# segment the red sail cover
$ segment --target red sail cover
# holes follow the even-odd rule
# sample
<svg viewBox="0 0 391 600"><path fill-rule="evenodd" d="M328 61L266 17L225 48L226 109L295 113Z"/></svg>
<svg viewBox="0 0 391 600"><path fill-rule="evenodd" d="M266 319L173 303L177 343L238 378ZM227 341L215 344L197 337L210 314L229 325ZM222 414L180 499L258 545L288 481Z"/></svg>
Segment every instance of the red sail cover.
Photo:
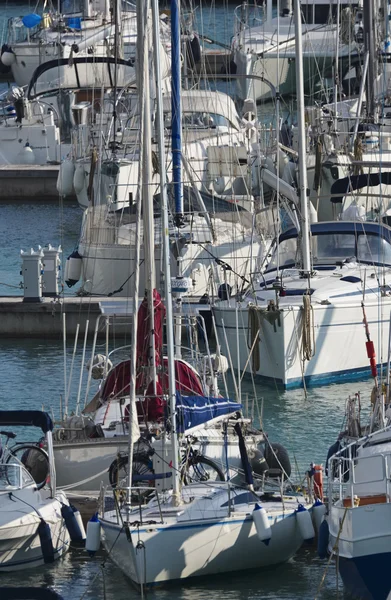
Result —
<svg viewBox="0 0 391 600"><path fill-rule="evenodd" d="M121 362L112 369L108 375L103 387L101 397L103 403L111 398L129 395L130 391L130 361L126 360ZM204 396L204 390L199 375L187 362L182 359L175 359L176 391L185 396ZM163 373L159 374L159 382L162 393L167 394L168 388L167 359L163 358Z"/></svg>
<svg viewBox="0 0 391 600"><path fill-rule="evenodd" d="M138 313L137 344L137 369L136 390L137 394L144 393L149 383L149 370L150 360L154 359L158 371L162 361L163 333L163 324L166 311L160 295L155 288L153 291L154 321L153 325L155 344L155 357L150 356L150 346L151 338L150 333L151 329L150 316L148 308L148 298L145 296L140 306Z"/></svg>
<svg viewBox="0 0 391 600"><path fill-rule="evenodd" d="M138 396L144 396L145 400L137 403L138 413L147 420L155 421L164 417L164 404L163 395L167 395L168 389L167 357L163 359L163 324L166 312L159 293L155 289L153 293L154 313L155 357L155 363L157 368L158 378L156 385L156 394L154 394L154 385L150 378L150 316L147 297L143 299L138 312L137 351L137 365L136 392ZM109 373L103 386L101 398L103 402L115 397L127 396L130 392L130 361L126 360L115 366ZM204 392L200 377L190 365L181 359L175 359L175 369L176 391L185 396L203 396Z"/></svg>

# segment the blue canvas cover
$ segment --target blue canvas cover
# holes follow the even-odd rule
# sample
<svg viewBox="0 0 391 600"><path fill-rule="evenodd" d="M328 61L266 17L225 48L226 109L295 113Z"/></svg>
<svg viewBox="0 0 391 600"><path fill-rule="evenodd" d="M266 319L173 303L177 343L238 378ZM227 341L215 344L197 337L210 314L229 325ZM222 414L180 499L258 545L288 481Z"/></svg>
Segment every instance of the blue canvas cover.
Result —
<svg viewBox="0 0 391 600"><path fill-rule="evenodd" d="M47 412L35 410L28 411L18 410L12 411L0 411L0 426L33 426L41 428L44 434L53 430L53 423L51 417Z"/></svg>
<svg viewBox="0 0 391 600"><path fill-rule="evenodd" d="M188 429L201 425L214 418L234 413L242 409L242 405L229 399L220 397L216 398L212 397L194 396L183 396L177 393L176 401L177 417L177 429L178 433L183 433Z"/></svg>

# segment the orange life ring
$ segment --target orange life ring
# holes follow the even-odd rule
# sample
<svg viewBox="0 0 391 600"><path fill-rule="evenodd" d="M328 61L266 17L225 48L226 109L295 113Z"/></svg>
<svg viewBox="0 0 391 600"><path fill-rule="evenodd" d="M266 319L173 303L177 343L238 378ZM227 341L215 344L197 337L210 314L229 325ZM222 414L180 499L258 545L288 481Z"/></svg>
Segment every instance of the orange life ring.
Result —
<svg viewBox="0 0 391 600"><path fill-rule="evenodd" d="M313 468L313 480L314 496L322 501L323 501L323 467L320 465L314 465Z"/></svg>

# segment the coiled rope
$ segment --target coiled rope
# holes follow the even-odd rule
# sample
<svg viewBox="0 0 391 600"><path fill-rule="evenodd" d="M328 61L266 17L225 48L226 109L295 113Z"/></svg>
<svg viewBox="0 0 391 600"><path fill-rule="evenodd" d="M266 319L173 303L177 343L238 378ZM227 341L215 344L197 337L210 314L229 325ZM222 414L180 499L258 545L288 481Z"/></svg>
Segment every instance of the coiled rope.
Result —
<svg viewBox="0 0 391 600"><path fill-rule="evenodd" d="M309 361L315 354L316 349L315 344L314 318L313 307L311 303L311 298L309 294L305 294L303 297L302 331L302 361Z"/></svg>

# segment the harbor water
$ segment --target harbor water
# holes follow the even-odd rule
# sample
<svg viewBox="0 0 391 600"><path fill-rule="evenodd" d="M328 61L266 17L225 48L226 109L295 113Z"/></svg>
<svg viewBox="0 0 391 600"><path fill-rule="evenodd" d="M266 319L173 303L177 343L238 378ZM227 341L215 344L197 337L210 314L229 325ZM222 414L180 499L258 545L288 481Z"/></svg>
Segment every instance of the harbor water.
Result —
<svg viewBox="0 0 391 600"><path fill-rule="evenodd" d="M262 385L256 382L257 414L262 412L264 426L271 439L285 445L290 454L292 464L303 477L311 462L324 464L329 446L335 441L342 425L346 398L359 390L362 396L363 414L369 410L371 382L367 380L350 384L336 384L315 389L282 392L275 387ZM158 597L162 600L208 600L212 597L216 600L308 600L316 598L324 600L335 599L342 596L342 585L337 576L334 562L330 563L326 573L326 562L319 559L313 546L304 546L289 563L262 571L224 575L206 579L200 578L148 594L149 598ZM19 203L8 201L0 204L0 295L20 295L20 251L49 244L62 246L64 260L77 243L82 214L78 206L72 204L31 202ZM25 340L1 339L0 344L0 409L46 409L56 417L60 415L60 403L65 397L63 344L61 339L48 341L44 339ZM0 586L13 585L52 587L67 600L131 600L139 597L121 571L114 566L103 552L91 558L82 550L75 548L51 567L42 567L29 571L0 575ZM213 9L219 12L219 19L210 7L202 13L206 33L211 37L227 42L232 34L232 13L234 5L230 4ZM7 0L1 6L0 29L3 34L7 18L32 12L36 3L15 3ZM71 382L70 409L74 406L79 375L75 372ZM242 380L242 392L254 395L253 385L248 381ZM74 340L68 340L66 355L69 370ZM365 337L363 328L363 346Z"/></svg>

